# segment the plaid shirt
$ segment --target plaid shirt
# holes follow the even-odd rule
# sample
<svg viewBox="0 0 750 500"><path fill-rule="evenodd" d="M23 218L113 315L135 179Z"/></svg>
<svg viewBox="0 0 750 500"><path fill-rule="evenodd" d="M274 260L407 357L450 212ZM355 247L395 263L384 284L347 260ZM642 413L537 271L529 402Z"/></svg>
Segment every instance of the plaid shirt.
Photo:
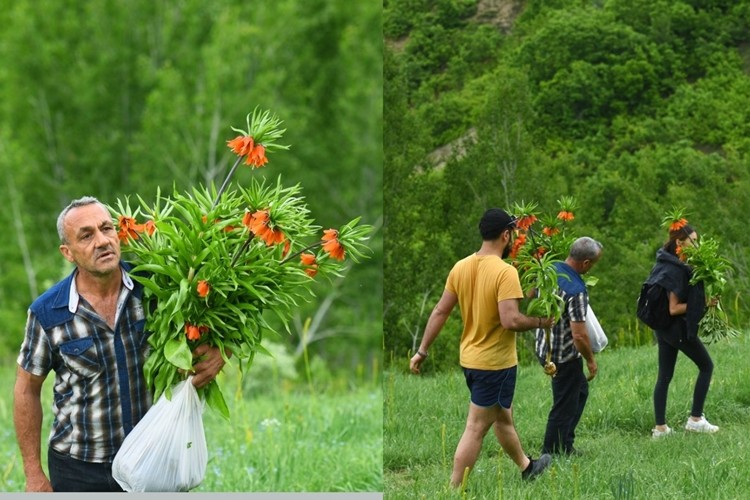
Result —
<svg viewBox="0 0 750 500"><path fill-rule="evenodd" d="M585 284L579 274L564 262L555 263L559 275L558 282L558 293L564 301L564 307L560 319L554 326L550 334L551 360L556 364L568 362L581 356L575 347L572 336L571 321L580 322L585 322L588 303L588 295ZM545 340L545 333L543 329L536 329L536 354L542 364L546 361L547 348Z"/></svg>
<svg viewBox="0 0 750 500"><path fill-rule="evenodd" d="M82 461L103 463L112 461L125 437L151 406L151 397L146 385L142 369L148 350L147 336L144 330L145 318L140 296L142 288L132 282L127 273L129 266L123 263L121 287L114 330L95 312L90 304L76 292L75 272L39 297L29 308L25 337L17 361L20 367L33 375L46 376L51 369L55 374L53 411L54 417L49 441L54 450Z"/></svg>

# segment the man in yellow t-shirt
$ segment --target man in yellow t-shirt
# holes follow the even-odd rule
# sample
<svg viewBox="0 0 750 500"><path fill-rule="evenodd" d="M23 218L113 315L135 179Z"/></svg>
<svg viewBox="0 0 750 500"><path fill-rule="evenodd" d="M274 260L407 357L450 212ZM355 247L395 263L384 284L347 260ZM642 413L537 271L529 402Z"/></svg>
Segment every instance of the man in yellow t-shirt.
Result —
<svg viewBox="0 0 750 500"><path fill-rule="evenodd" d="M545 454L534 461L524 453L513 422L511 406L515 388L517 362L516 333L539 327L552 328L553 318L528 317L519 311L519 302L523 295L516 269L502 260L510 250L516 220L500 208L493 208L486 211L480 220L479 229L483 241L479 251L457 262L449 273L444 292L428 319L420 346L410 362L411 371L418 374L421 364L427 357L428 348L438 335L456 304L459 304L463 323L463 330L460 343L460 361L471 396L466 426L455 453L450 485L457 487L462 484L465 473L473 467L480 453L483 439L492 426L502 448L518 466L524 479L534 479L550 465L551 457Z"/></svg>

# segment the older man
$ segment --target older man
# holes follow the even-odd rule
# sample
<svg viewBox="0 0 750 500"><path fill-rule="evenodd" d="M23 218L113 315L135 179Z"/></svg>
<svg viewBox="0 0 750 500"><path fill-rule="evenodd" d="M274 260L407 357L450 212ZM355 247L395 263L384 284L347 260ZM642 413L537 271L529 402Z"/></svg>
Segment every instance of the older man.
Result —
<svg viewBox="0 0 750 500"><path fill-rule="evenodd" d="M129 266L120 261L120 244L112 219L106 207L93 197L84 197L71 203L59 215L57 226L61 244L59 248L64 258L76 266L72 274L49 289L32 303L29 310L25 336L18 359L18 366L14 395L14 419L17 437L23 460L27 491L123 491L112 477L111 464L125 437L149 409L152 401L143 374L143 365L147 352L144 309L141 302L142 288L128 276ZM44 474L41 463L42 384L50 371L55 371L53 411L54 415L48 453L49 479ZM207 355L206 359L196 364L193 384L199 388L211 381L224 365L219 350L203 345L193 353L198 356Z"/></svg>

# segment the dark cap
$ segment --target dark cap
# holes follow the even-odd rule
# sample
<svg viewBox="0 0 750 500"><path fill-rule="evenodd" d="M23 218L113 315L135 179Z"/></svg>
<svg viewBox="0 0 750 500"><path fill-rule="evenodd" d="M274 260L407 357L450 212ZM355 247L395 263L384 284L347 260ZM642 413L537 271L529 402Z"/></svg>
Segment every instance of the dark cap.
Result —
<svg viewBox="0 0 750 500"><path fill-rule="evenodd" d="M497 239L504 230L515 227L517 219L501 209L497 208L491 208L486 211L479 222L479 230L483 240L488 241Z"/></svg>

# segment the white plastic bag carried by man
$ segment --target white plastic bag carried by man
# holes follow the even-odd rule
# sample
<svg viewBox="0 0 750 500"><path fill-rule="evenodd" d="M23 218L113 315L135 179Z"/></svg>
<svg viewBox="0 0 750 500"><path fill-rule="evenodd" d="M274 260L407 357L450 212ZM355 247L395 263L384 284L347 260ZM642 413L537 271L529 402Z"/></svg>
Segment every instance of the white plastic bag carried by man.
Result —
<svg viewBox="0 0 750 500"><path fill-rule="evenodd" d="M203 404L192 382L192 377L179 383L173 388L171 401L163 393L156 403L126 437L112 464L112 473L114 478L126 492L168 492L187 491L198 486L204 479L208 455L202 418Z"/></svg>

